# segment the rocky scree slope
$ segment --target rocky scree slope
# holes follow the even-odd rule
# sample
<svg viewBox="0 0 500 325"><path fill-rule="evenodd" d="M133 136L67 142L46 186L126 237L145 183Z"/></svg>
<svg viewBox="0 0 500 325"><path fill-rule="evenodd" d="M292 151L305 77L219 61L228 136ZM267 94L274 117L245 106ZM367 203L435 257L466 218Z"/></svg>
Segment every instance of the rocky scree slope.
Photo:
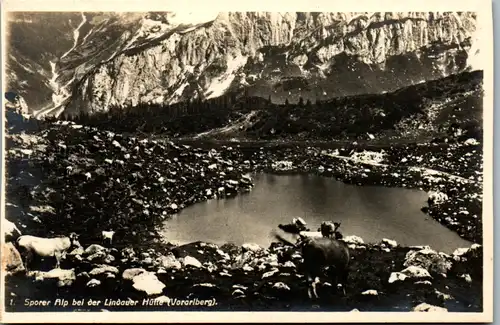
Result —
<svg viewBox="0 0 500 325"><path fill-rule="evenodd" d="M30 108L40 108L52 101L53 90L49 81L53 76L50 61L62 56L67 49L71 48L73 42L72 33L81 18L79 13L50 13L40 12L36 13L18 12L11 12L6 15L7 22L6 27L6 74L7 90L16 93L24 98Z"/></svg>
<svg viewBox="0 0 500 325"><path fill-rule="evenodd" d="M251 178L244 175L253 171L303 173L315 173L336 178L350 184L396 186L444 192L450 198L440 204L430 206L428 210L432 216L467 239L477 243L482 243L482 144L475 139L444 144L429 143L394 145L337 145L337 149L293 145L236 143L231 146L209 145L186 145L100 130L96 128L60 121L31 135L23 133L8 136L7 166L7 200L19 200L18 190L21 185L29 185L33 191L34 209L18 216L31 224L30 231L44 234L59 229L68 229L111 228L124 230L123 240L134 240L133 232L143 241L148 237L155 238L155 233L149 233L156 223L189 204L250 189L252 185ZM13 206L7 205L7 212L17 215L16 211L8 212ZM100 236L84 232L83 236ZM115 237L121 238L119 230ZM110 200L116 203L108 205Z"/></svg>
<svg viewBox="0 0 500 325"><path fill-rule="evenodd" d="M350 183L423 188L443 192L449 197L445 202L429 206L437 219L466 238L481 244L481 202L480 187L482 179L481 149L478 143L435 145L429 143L370 152L361 148L352 153L349 148L331 149L268 146L260 148L242 146L210 148L199 148L124 135L66 122L58 122L14 134L12 127L14 115L8 119L7 185L6 204L7 220L16 224L23 234L50 236L76 231L80 236L82 247L70 253L60 269L23 272L22 260L13 258L9 261L6 298L15 302L10 308L21 308L25 298L39 299L91 297L95 299L135 299L150 298L162 301L178 298L217 299L217 310L309 310L313 307L307 299L306 284L301 271L301 255L278 244L266 249L252 245L219 247L208 243L194 243L178 247L157 235L157 224L186 205L251 189L252 183L246 172L253 171L284 173L317 173ZM322 310L363 310L480 311L482 304L482 247L475 244L469 249L458 249L452 256L439 253L425 247L401 247L389 240L374 244L364 244L361 238L350 236L345 239L353 253L346 298L330 282L320 285L321 305ZM87 229L117 229L112 247L103 247L98 230L94 234ZM29 187L30 196L24 198L16 192L24 185ZM140 306L150 311L166 307ZM441 165L455 175L440 171ZM411 167L416 160L422 167ZM8 244L12 253L16 247Z"/></svg>
<svg viewBox="0 0 500 325"><path fill-rule="evenodd" d="M25 299L53 299L54 295L61 298L79 300L83 297L103 301L100 307L70 306L65 308L51 306L38 310L97 311L163 310L238 311L356 311L481 312L482 304L482 248L477 245L455 251L452 256L437 252L428 247L401 247L391 240L373 244L364 244L361 238L352 235L347 241L351 249L350 273L345 287L346 296L325 276L318 288L320 299L312 303L307 297L307 285L301 269L302 257L300 253L276 244L264 248L251 244L245 244L241 247L230 245L217 246L209 243L197 242L167 250L104 247L98 244L86 245L71 252L63 263L63 268L50 271L31 271L26 274L19 272L7 275L6 284L12 303L6 307L13 311L35 310L22 305ZM172 305L176 299L187 299L213 302L215 306L186 306ZM120 305L111 306L104 301L121 301ZM143 300L150 301L144 306Z"/></svg>
<svg viewBox="0 0 500 325"><path fill-rule="evenodd" d="M162 36L166 31L178 27L178 23L171 19L172 14L164 14L165 18L155 22L163 26L154 33L150 31L153 13L111 13L89 12L82 13L50 12L13 12L8 15L7 37L9 41L8 48L9 54L7 59L8 83L8 90L18 94L27 102L31 111L36 112L41 116L48 114L59 114L63 105L67 102L77 81L97 65L107 61L122 50L134 47ZM171 21L167 21L167 16Z"/></svg>

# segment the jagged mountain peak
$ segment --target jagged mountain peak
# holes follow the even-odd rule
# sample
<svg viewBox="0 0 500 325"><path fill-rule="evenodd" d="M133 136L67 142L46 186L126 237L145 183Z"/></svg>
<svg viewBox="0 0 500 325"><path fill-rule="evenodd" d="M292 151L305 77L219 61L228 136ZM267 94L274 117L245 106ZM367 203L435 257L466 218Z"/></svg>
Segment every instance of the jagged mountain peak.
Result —
<svg viewBox="0 0 500 325"><path fill-rule="evenodd" d="M11 42L12 51L8 63L10 73L9 88L23 96L32 110L39 111L39 115L87 112L106 110L112 105L134 106L140 103L173 103L190 98L213 98L230 91L246 90L252 96L273 97L273 101L282 102L286 99L297 102L299 96L311 100L365 93L386 92L425 80L442 77L465 70L474 56L476 17L472 12L387 12L311 13L289 12L186 12L101 13L75 13L59 16L60 22L54 25L67 40L54 45L52 53L20 62L24 49L22 44ZM21 29L16 32L33 38L35 29L27 29L22 20L11 23ZM32 94L36 83L41 84L44 100ZM32 13L21 17L37 22L30 17L41 13ZM26 74L27 70L38 71L33 74ZM53 14L44 19L55 19Z"/></svg>

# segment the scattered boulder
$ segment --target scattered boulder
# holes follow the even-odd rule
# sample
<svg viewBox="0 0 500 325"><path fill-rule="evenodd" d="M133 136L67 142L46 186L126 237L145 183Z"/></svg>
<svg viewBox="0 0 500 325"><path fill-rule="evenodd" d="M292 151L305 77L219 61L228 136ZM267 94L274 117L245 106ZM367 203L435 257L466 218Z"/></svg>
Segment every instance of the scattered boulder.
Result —
<svg viewBox="0 0 500 325"><path fill-rule="evenodd" d="M174 163L168 161L169 168L164 168L160 165L152 166L141 157L152 152L157 153L153 148L153 141L142 141L137 151L129 150L138 143L134 140L130 140L133 145L129 146L124 138L119 138L115 141L107 140L106 134L98 134L105 141L96 141L103 145L97 148L102 154L94 160L100 164L104 158L113 158L113 164L119 163L115 158L115 148L127 150L126 158L128 164L137 166L135 171L128 174L114 173L122 167L115 168L104 164L101 172L95 171L95 166L89 165L84 167L77 159L70 158L70 164L73 168L73 173L67 173L69 178L63 179L63 183L69 179L78 183L98 182L105 180L103 194L111 194L118 198L121 194L120 189L130 190L130 197L135 197L136 201L131 200L132 207L130 213L133 215L147 211L150 216L163 213L167 214L199 200L203 200L216 193L218 187L222 187L224 193L241 188L242 184L251 184L245 177L238 174L244 170L239 164L237 157L224 155L230 150L223 149L216 151L214 156L204 158L203 149L197 152L189 150L183 152L183 146L169 146L170 153L176 150L182 153L178 158L168 157L156 161L172 159ZM204 290L208 288L221 287L226 283L232 283L231 279L221 279L217 276L232 276L227 271L233 261L230 259L243 251L242 257L238 261L238 269L231 271L235 282L242 281L241 276L242 271L255 273L246 275L244 284L251 287L258 282L263 282L274 289L286 292L291 289L286 283L276 281L284 281L297 290L298 282L303 282L303 276L293 271L300 262L301 257L300 253L292 253L278 262L276 250L263 248L255 244L244 244L237 253L230 250L214 249L213 251L206 249L198 250L202 257L196 253L196 250L192 252L200 261L190 255L183 259L179 257L171 256L160 257L153 263L155 268L159 267L158 273L164 272L160 279L172 279L171 285L175 286L178 282L191 284L190 272L167 272L167 270L178 270L187 265L198 268L204 268L203 272L192 272L198 282L213 281L214 283L202 283L198 286ZM292 156L288 153L271 154L266 158L265 148L261 150L260 156L268 160L257 161L257 157L249 158L245 157L247 164L261 168L269 168L273 161L280 160L286 162L282 169L306 169L314 172L319 164L310 161L316 160L323 165L319 169L324 173L354 183L361 183L360 176L369 179L378 177L379 169L384 170L384 179L395 178L397 182L410 184L409 176L403 167L388 171L380 167L372 166L368 168L364 166L357 167L338 158L332 159L320 157L312 150L313 154L306 153L311 160L302 164L300 155ZM358 293L367 288L375 288L383 290L377 281L389 274L385 273L396 265L402 265L401 254L403 248L391 251L391 249L397 246L397 242L384 238L381 247L387 254L382 254L379 249L371 250L372 245L365 245L362 239L356 236L351 236L344 239L350 246L357 249L353 254L354 265L358 263L359 272L368 273L368 277L361 278L357 275L351 276ZM414 283L428 287L420 291L432 292L432 283L426 278L438 273L445 273L453 259L432 251L428 254L423 247L420 251L413 251L407 254L403 265L406 269L400 272L392 272L389 282L403 281L408 278L419 280ZM84 255L93 263L85 262L78 264L79 270L87 270L78 274L78 280L82 285L93 286L98 286L101 281L106 282L100 276L113 276L120 273L117 267L109 266L119 254L111 255L109 249L93 244L86 249L80 248L68 253L77 257ZM140 260L133 260L136 258L134 250L130 248L121 250L123 265L133 265L148 264L148 267L125 270L122 275L124 279L132 281L135 289L149 294L161 294L165 287L151 271L149 267L157 255L150 252L141 254ZM476 279L480 280L480 276L475 273L475 269L471 267L466 263L454 263L457 268L455 274L465 273L460 276L464 280L458 279L458 284L472 281L470 274ZM408 162L408 165L417 165L413 156L407 154L404 158L399 155L390 158L390 164L395 161L397 165L402 165L398 162ZM126 228L126 220L120 220L128 213L125 209L116 214L117 218L112 220L115 216L110 216L110 222L117 230L121 222ZM454 214L453 207L448 207L455 201L451 199L444 204L435 208L438 213L445 212L447 217ZM246 287L240 287L234 286L226 292L230 294L233 289L233 296L244 296L246 292L253 292L254 288L248 291ZM74 153L76 148L71 141L63 142L69 156L79 157ZM475 250L468 249L456 256L459 260L467 260ZM371 289L363 291L361 295L371 299L379 294L378 290ZM145 227L134 227L125 233L141 236ZM160 200L151 199L148 190L155 193L159 190L165 193ZM368 152L364 152L363 155L353 155L352 159L376 161L373 157L366 157ZM438 188L452 196L449 186L441 187L441 183L436 183L434 188ZM471 215L476 214L479 222L481 217L480 212L468 207L464 207ZM198 165L190 166L189 157L196 153ZM363 267L363 261L370 266L373 262L375 275ZM79 200L90 200L89 193L75 191L83 197ZM68 194L66 202L76 202L78 198ZM215 162L217 161L215 171L207 171L207 167ZM455 276L442 281L446 284L453 283ZM91 172L91 180L83 176L87 170ZM420 165L432 167L432 162L426 161ZM68 165L65 161L63 166L55 166L64 171ZM156 300L169 301L169 297L161 296ZM436 296L446 298L446 294L436 292ZM338 174L346 169L347 178ZM198 182L195 187L190 186L193 179ZM475 225L471 224L471 233L477 230ZM382 258L378 260L378 255L374 260L372 254L380 254ZM368 247L367 251L359 251L360 247ZM467 218L459 212L458 218ZM177 188L174 192L172 186L165 186L167 183ZM422 188L427 188L429 184L421 184ZM141 181L131 185L134 179ZM110 148L105 148L106 144L112 144ZM365 306L357 305L364 311ZM147 175L159 174L151 178ZM254 281L247 282L247 278L253 279ZM266 280L258 281L261 276ZM89 149L96 150L90 144ZM184 169L184 163L190 170ZM397 172L388 177L390 172ZM78 206L73 210L78 212ZM419 300L413 295L412 299ZM232 150L233 154L239 150ZM139 188L133 185L140 184ZM450 293L454 294L452 287ZM391 262L390 257L395 257ZM233 165L229 169L227 165ZM426 179L424 183L430 183ZM196 191L190 191L193 187ZM469 227L466 223L464 228ZM144 184L144 191L141 190ZM436 298L431 294L431 298ZM430 303L435 303L433 299ZM427 275L424 271L428 271ZM174 277L171 273L175 273Z"/></svg>
<svg viewBox="0 0 500 325"><path fill-rule="evenodd" d="M142 264L147 265L152 265L153 263L153 261L151 257L149 257L145 258L142 262Z"/></svg>
<svg viewBox="0 0 500 325"><path fill-rule="evenodd" d="M398 244L397 243L395 240L387 239L388 238L383 238L382 241L382 243L386 245L388 247L394 248L397 247Z"/></svg>
<svg viewBox="0 0 500 325"><path fill-rule="evenodd" d="M460 278L463 278L467 283L471 283L472 281L472 279L470 275L468 274L464 274L460 275Z"/></svg>
<svg viewBox="0 0 500 325"><path fill-rule="evenodd" d="M132 278L133 286L136 290L145 292L148 295L154 295L162 293L165 286L156 276L153 272L144 272Z"/></svg>
<svg viewBox="0 0 500 325"><path fill-rule="evenodd" d="M445 308L432 305L425 303L421 303L413 308L412 311L417 312L447 312L449 311Z"/></svg>
<svg viewBox="0 0 500 325"><path fill-rule="evenodd" d="M242 285L236 284L232 286L233 289L237 289L246 290L249 288L247 287Z"/></svg>
<svg viewBox="0 0 500 325"><path fill-rule="evenodd" d="M399 281L405 281L408 276L400 272L392 272L389 278L388 283L393 283Z"/></svg>
<svg viewBox="0 0 500 325"><path fill-rule="evenodd" d="M296 269L296 265L291 261L287 261L283 264L282 268L285 269Z"/></svg>
<svg viewBox="0 0 500 325"><path fill-rule="evenodd" d="M163 268L167 270L173 269L177 270L182 268L181 262L180 261L176 259L174 255L168 255L166 256L161 256L160 259L160 263Z"/></svg>
<svg viewBox="0 0 500 325"><path fill-rule="evenodd" d="M13 274L25 271L25 267L24 266L23 261L19 252L14 245L10 242L4 244L4 247L2 251L2 264L5 268L5 271L9 273L9 274Z"/></svg>
<svg viewBox="0 0 500 325"><path fill-rule="evenodd" d="M241 289L237 289L232 292L232 296L235 296L237 298L246 296L245 295L245 294Z"/></svg>
<svg viewBox="0 0 500 325"><path fill-rule="evenodd" d="M109 264L113 263L116 260L114 256L110 254L108 254L104 259L104 263Z"/></svg>
<svg viewBox="0 0 500 325"><path fill-rule="evenodd" d="M400 272L410 278L415 279L428 278L432 278L428 271L422 267L416 266L411 265L405 269Z"/></svg>
<svg viewBox="0 0 500 325"><path fill-rule="evenodd" d="M479 145L480 143L474 138L470 138L464 141L464 145L470 146Z"/></svg>
<svg viewBox="0 0 500 325"><path fill-rule="evenodd" d="M87 260L95 263L104 262L105 262L107 255L105 251L99 251L95 253L86 257Z"/></svg>
<svg viewBox="0 0 500 325"><path fill-rule="evenodd" d="M103 265L93 269L88 273L91 275L98 275L109 272L109 273L118 274L119 272L118 268L111 266L107 265Z"/></svg>
<svg viewBox="0 0 500 325"><path fill-rule="evenodd" d="M100 285L101 283L102 282L96 279L91 279L91 280L87 282L86 286L89 287L95 287Z"/></svg>
<svg viewBox="0 0 500 325"><path fill-rule="evenodd" d="M133 278L139 275L147 272L147 271L141 268L132 268L130 269L126 269L122 274L122 278L125 280L133 280Z"/></svg>
<svg viewBox="0 0 500 325"><path fill-rule="evenodd" d="M206 268L207 271L211 273L217 270L218 269L217 265L214 264L210 262L207 262L202 265Z"/></svg>
<svg viewBox="0 0 500 325"><path fill-rule="evenodd" d="M84 254L85 255L91 255L99 253L105 253L107 249L104 247L100 245L96 244L93 244L91 245L85 249Z"/></svg>
<svg viewBox="0 0 500 325"><path fill-rule="evenodd" d="M121 256L126 259L131 259L136 256L134 249L130 247L128 247L121 250Z"/></svg>
<svg viewBox="0 0 500 325"><path fill-rule="evenodd" d="M454 298L451 295L443 293L437 290L435 290L435 295L436 293L437 298L443 301L450 300Z"/></svg>
<svg viewBox="0 0 500 325"><path fill-rule="evenodd" d="M347 236L343 238L343 241L348 244L353 244L355 245L364 244L364 243L363 239L357 236L351 235L353 236Z"/></svg>
<svg viewBox="0 0 500 325"><path fill-rule="evenodd" d="M472 244L470 248L460 248L456 249L452 255L454 260L457 261L466 261L472 258L477 258L482 251L482 246L478 244Z"/></svg>
<svg viewBox="0 0 500 325"><path fill-rule="evenodd" d="M82 279L86 280L90 279L90 275L86 272L85 271L78 274L77 275L77 279Z"/></svg>
<svg viewBox="0 0 500 325"><path fill-rule="evenodd" d="M184 267L188 266L192 266L197 268L201 268L203 267L201 263L195 258L190 256L186 256L185 258L184 256L183 263Z"/></svg>
<svg viewBox="0 0 500 325"><path fill-rule="evenodd" d="M428 201L430 204L439 205L443 203L449 199L447 194L437 191L430 191L428 194Z"/></svg>
<svg viewBox="0 0 500 325"><path fill-rule="evenodd" d="M418 281L413 284L417 285L428 286L432 286L432 282L431 282L428 280L424 280L422 281Z"/></svg>
<svg viewBox="0 0 500 325"><path fill-rule="evenodd" d="M452 268L452 262L444 256L440 254L435 251L428 248L426 248L416 251L409 251L406 255L404 265L405 267L414 266L422 267L423 268L434 274L440 274L446 276L447 272Z"/></svg>
<svg viewBox="0 0 500 325"><path fill-rule="evenodd" d="M71 286L76 279L75 273L73 269L54 269L47 272L39 271L34 271L29 273L34 276L37 281L43 281L46 279L53 279L57 280L57 287Z"/></svg>
<svg viewBox="0 0 500 325"><path fill-rule="evenodd" d="M254 268L248 265L249 264L244 264L246 265L243 265L242 270L245 272L250 272L254 271Z"/></svg>
<svg viewBox="0 0 500 325"><path fill-rule="evenodd" d="M223 270L223 271L219 273L220 276L227 277L232 277L232 276L227 270Z"/></svg>
<svg viewBox="0 0 500 325"><path fill-rule="evenodd" d="M192 286L195 287L201 287L212 288L216 287L216 285L212 283L199 283L201 284L196 284Z"/></svg>
<svg viewBox="0 0 500 325"><path fill-rule="evenodd" d="M220 249L218 249L217 248L216 253L219 255L225 260L229 260L230 258L229 254L226 253Z"/></svg>
<svg viewBox="0 0 500 325"><path fill-rule="evenodd" d="M276 269L272 269L272 270L267 272L262 275L262 279L273 276L275 274L279 272L279 270L275 268Z"/></svg>
<svg viewBox="0 0 500 325"><path fill-rule="evenodd" d="M289 291L290 289L290 287L284 283L282 282L278 282L273 285L274 290L275 289L280 290L284 290Z"/></svg>
<svg viewBox="0 0 500 325"><path fill-rule="evenodd" d="M452 254L454 259L456 260L460 260L460 257L466 254L469 250L469 248L457 248Z"/></svg>
<svg viewBox="0 0 500 325"><path fill-rule="evenodd" d="M263 248L258 245L254 243L246 243L242 245L243 251L249 251L256 252L262 250Z"/></svg>

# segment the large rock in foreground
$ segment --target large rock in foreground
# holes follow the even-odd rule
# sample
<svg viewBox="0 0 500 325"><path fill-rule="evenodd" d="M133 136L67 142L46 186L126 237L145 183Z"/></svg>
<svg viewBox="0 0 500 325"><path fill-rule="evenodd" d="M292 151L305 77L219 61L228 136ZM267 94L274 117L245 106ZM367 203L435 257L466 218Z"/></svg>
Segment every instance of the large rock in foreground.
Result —
<svg viewBox="0 0 500 325"><path fill-rule="evenodd" d="M3 245L2 256L2 264L5 268L5 271L10 274L14 274L16 273L26 271L20 254L13 244L10 242Z"/></svg>

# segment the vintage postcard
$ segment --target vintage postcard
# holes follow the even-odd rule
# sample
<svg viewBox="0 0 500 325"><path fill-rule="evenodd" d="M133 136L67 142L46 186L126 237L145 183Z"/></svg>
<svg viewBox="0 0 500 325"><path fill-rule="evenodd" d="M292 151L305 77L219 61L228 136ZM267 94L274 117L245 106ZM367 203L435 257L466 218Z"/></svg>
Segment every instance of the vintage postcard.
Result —
<svg viewBox="0 0 500 325"><path fill-rule="evenodd" d="M1 318L3 322L469 322L493 320L493 55L492 6L489 1L282 1L252 2L218 1L17 1L2 2L2 239Z"/></svg>

